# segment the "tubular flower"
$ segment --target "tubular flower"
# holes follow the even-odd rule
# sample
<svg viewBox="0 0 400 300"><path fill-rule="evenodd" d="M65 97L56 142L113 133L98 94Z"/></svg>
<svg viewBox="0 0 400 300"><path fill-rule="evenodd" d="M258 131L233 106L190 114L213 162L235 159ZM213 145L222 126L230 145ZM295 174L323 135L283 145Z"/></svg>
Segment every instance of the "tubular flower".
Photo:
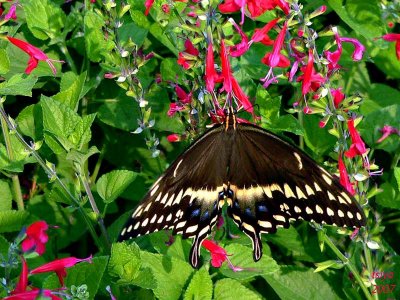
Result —
<svg viewBox="0 0 400 300"><path fill-rule="evenodd" d="M180 111L185 110L185 107L179 104L179 103L173 102L175 103L170 103L170 107L167 113L168 116L171 117L177 112Z"/></svg>
<svg viewBox="0 0 400 300"><path fill-rule="evenodd" d="M30 274L36 274L50 272L55 271L59 279L61 285L64 286L64 278L65 278L67 274L65 269L71 267L80 262L87 262L92 263L92 255L87 258L81 259L73 257L69 257L55 260L36 268L30 271Z"/></svg>
<svg viewBox="0 0 400 300"><path fill-rule="evenodd" d="M54 296L54 291L45 289L34 289L36 290L27 291L20 293L16 294L3 298L3 300L35 300L40 298L41 299L44 297L49 298L53 300L63 300L63 299L55 295Z"/></svg>
<svg viewBox="0 0 400 300"><path fill-rule="evenodd" d="M338 108L339 104L345 99L345 95L342 91L342 88L337 88L339 89L331 89L331 95L332 93L335 108Z"/></svg>
<svg viewBox="0 0 400 300"><path fill-rule="evenodd" d="M226 93L230 93L232 90L232 77L229 59L227 53L224 42L225 41L221 40L221 47L220 51L221 61L222 74L223 78L223 89Z"/></svg>
<svg viewBox="0 0 400 300"><path fill-rule="evenodd" d="M44 221L38 221L31 224L26 230L26 238L22 242L21 246L23 252L34 251L41 255L45 252L45 246L48 240L48 235L45 233L48 229L48 224Z"/></svg>
<svg viewBox="0 0 400 300"><path fill-rule="evenodd" d="M189 39L188 38L185 42L185 49L183 52L179 52L178 57L178 64L182 66L186 70L191 68L193 66L194 62L199 54L199 51L197 50Z"/></svg>
<svg viewBox="0 0 400 300"><path fill-rule="evenodd" d="M368 151L363 140L362 139L360 135L355 128L354 123L354 119L349 119L347 122L350 135L352 143L349 150L345 152L345 156L351 158L356 157L354 156L359 155L364 158Z"/></svg>
<svg viewBox="0 0 400 300"><path fill-rule="evenodd" d="M290 60L289 62L288 58L281 54L280 53L282 49L286 32L287 30L287 22L285 22L283 27L279 33L274 43L273 48L271 53L267 53L262 60L263 63L273 68L276 67L288 67L290 64Z"/></svg>
<svg viewBox="0 0 400 300"><path fill-rule="evenodd" d="M181 136L175 133L176 134L171 134L167 136L167 140L171 143L180 141L181 140Z"/></svg>
<svg viewBox="0 0 400 300"><path fill-rule="evenodd" d="M321 83L325 81L324 77L318 73L315 72L314 65L314 59L312 50L310 48L309 52L307 65L305 68L301 68L303 72L303 75L299 76L297 80L302 82L302 94L305 95L311 91L311 90L314 91L318 89Z"/></svg>
<svg viewBox="0 0 400 300"><path fill-rule="evenodd" d="M180 86L176 84L175 87L175 91L178 98L180 102L184 104L188 104L191 103L192 99L192 92L190 93L189 94L184 91Z"/></svg>
<svg viewBox="0 0 400 300"><path fill-rule="evenodd" d="M205 239L202 244L202 246L208 250L210 252L211 256L211 264L212 266L217 268L221 267L222 263L226 261L227 261L230 268L234 271L241 271L244 269L242 268L233 266L228 257L228 255L225 249L219 246L215 243L212 241Z"/></svg>
<svg viewBox="0 0 400 300"><path fill-rule="evenodd" d="M16 8L18 4L17 3L13 3L15 4L12 4L7 14L4 16L4 20L8 20L12 19L15 20L17 19L16 12Z"/></svg>
<svg viewBox="0 0 400 300"><path fill-rule="evenodd" d="M25 259L21 255L22 264L22 268L21 273L19 279L15 288L12 292L11 294L13 295L25 292L28 284L28 269L27 264Z"/></svg>
<svg viewBox="0 0 400 300"><path fill-rule="evenodd" d="M38 61L46 61L47 63L50 67L54 75L56 75L56 69L52 63L53 61L56 62L64 62L62 61L51 60L44 52L30 44L24 41L11 37L7 36L7 39L13 44L28 54L30 57L27 68L26 68L24 73L29 74L37 67L38 63Z"/></svg>
<svg viewBox="0 0 400 300"><path fill-rule="evenodd" d="M392 134L396 134L400 136L400 130L397 129L391 126L387 125L385 125L380 131L382 132L382 136L376 141L376 143L380 143L385 140L388 136Z"/></svg>
<svg viewBox="0 0 400 300"><path fill-rule="evenodd" d="M352 195L355 195L356 192L355 191L352 183L350 182L346 167L343 161L341 156L340 156L338 161L338 165L340 177L340 182L343 187Z"/></svg>
<svg viewBox="0 0 400 300"><path fill-rule="evenodd" d="M235 95L238 100L245 110L251 113L253 113L253 107L247 96L243 91L239 85L237 81L233 76L232 79L232 88Z"/></svg>
<svg viewBox="0 0 400 300"><path fill-rule="evenodd" d="M382 36L382 39L389 42L395 42L396 54L397 59L400 60L400 34L393 33L389 33Z"/></svg>
<svg viewBox="0 0 400 300"><path fill-rule="evenodd" d="M210 93L214 91L215 83L221 81L222 77L221 79L215 69L214 60L213 47L212 43L209 43L207 50L206 59L205 74L206 88Z"/></svg>
<svg viewBox="0 0 400 300"><path fill-rule="evenodd" d="M155 1L156 0L146 0L144 4L146 9L144 14L146 15L144 16L147 16Z"/></svg>
<svg viewBox="0 0 400 300"><path fill-rule="evenodd" d="M341 37L340 40L342 42L347 42L353 44L355 48L353 54L352 53L352 58L354 61L358 61L362 59L365 48L357 39L353 38L351 38Z"/></svg>
<svg viewBox="0 0 400 300"><path fill-rule="evenodd" d="M239 33L242 39L240 43L231 47L230 47L229 51L231 56L236 57L243 55L249 49L250 45L248 41L248 39L246 35L231 17L229 20L229 21L236 29Z"/></svg>
<svg viewBox="0 0 400 300"><path fill-rule="evenodd" d="M277 18L276 18L266 24L263 28L259 28L255 29L253 36L251 37L250 44L251 44L254 42L260 42L268 46L273 45L274 41L269 38L268 33L277 23L279 19Z"/></svg>

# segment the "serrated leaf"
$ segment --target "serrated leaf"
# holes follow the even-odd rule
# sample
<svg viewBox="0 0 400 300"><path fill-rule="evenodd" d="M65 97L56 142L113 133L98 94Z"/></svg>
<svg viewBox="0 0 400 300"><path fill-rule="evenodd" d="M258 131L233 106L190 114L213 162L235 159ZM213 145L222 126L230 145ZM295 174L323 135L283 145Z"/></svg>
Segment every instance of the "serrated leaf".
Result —
<svg viewBox="0 0 400 300"><path fill-rule="evenodd" d="M173 258L157 254L141 251L142 265L151 269L156 280L157 286L153 290L156 297L160 299L167 299L172 300L179 299L181 296L182 290L189 279L193 271L192 267L188 263L175 258Z"/></svg>
<svg viewBox="0 0 400 300"><path fill-rule="evenodd" d="M84 72L78 76L72 72L67 72L69 73L64 73L62 78L61 85L61 91L57 94L52 97L53 99L61 102L65 104L69 107L74 111L76 111L83 89L86 78L86 72Z"/></svg>
<svg viewBox="0 0 400 300"><path fill-rule="evenodd" d="M16 119L16 124L17 122L19 132L24 135L28 136L37 142L39 140L43 139L43 124L41 108L39 104L33 104L35 105L30 105L26 107L21 111Z"/></svg>
<svg viewBox="0 0 400 300"><path fill-rule="evenodd" d="M66 159L69 160L73 161L75 163L80 167L83 167L85 163L89 158L91 156L95 154L100 153L96 146L92 146L92 147L85 151L84 152L72 149L67 155Z"/></svg>
<svg viewBox="0 0 400 300"><path fill-rule="evenodd" d="M279 267L273 258L265 254L262 257L258 262L254 262L252 253L252 249L243 245L239 244L232 243L225 247L231 261L234 266L243 268L245 270L241 271L235 272L229 268L229 267L226 263L220 268L220 272L226 276L231 278L244 280L260 275L273 273L278 271Z"/></svg>
<svg viewBox="0 0 400 300"><path fill-rule="evenodd" d="M116 170L109 173L103 175L96 183L97 191L105 203L110 203L114 201L135 179L137 175L135 172L126 170Z"/></svg>
<svg viewBox="0 0 400 300"><path fill-rule="evenodd" d="M0 233L7 232L12 232L21 230L25 223L29 215L30 214L26 211L7 210L9 211L0 211Z"/></svg>
<svg viewBox="0 0 400 300"><path fill-rule="evenodd" d="M263 276L266 281L267 281L282 300L291 299L305 300L314 299L322 299L326 300L333 299L340 299L342 295L337 295L333 288L333 284L326 279L327 277L320 273L316 273L311 269L301 267L287 266L281 266L281 271L273 274Z"/></svg>
<svg viewBox="0 0 400 300"><path fill-rule="evenodd" d="M97 114L91 114L87 115L84 115L77 124L77 125L74 129L74 131L69 138L70 141L75 145L76 149L81 150L85 144L89 143L91 139L91 126L95 119L96 115Z"/></svg>
<svg viewBox="0 0 400 300"><path fill-rule="evenodd" d="M244 286L238 281L233 279L226 278L216 282L214 290L214 300L260 300L263 298L251 290Z"/></svg>
<svg viewBox="0 0 400 300"><path fill-rule="evenodd" d="M135 243L130 244L124 243L113 243L111 250L111 255L109 263L108 268L110 275L118 277L117 283L122 284L135 284L135 279L138 277L141 266L140 249Z"/></svg>
<svg viewBox="0 0 400 300"><path fill-rule="evenodd" d="M13 95L32 96L32 89L35 84L37 81L37 77L36 77L32 75L21 74L17 74L13 76L8 80L1 83L0 84L0 95Z"/></svg>
<svg viewBox="0 0 400 300"><path fill-rule="evenodd" d="M213 293L213 286L211 278L208 272L204 267L196 272L191 280L187 289L184 295L184 300L211 300Z"/></svg>
<svg viewBox="0 0 400 300"><path fill-rule="evenodd" d="M53 39L59 36L64 24L66 17L60 6L59 6L52 2L47 0L37 0L33 1L25 0L21 0L21 6L23 7L26 19L27 24L30 30L37 39L45 40L49 38Z"/></svg>
<svg viewBox="0 0 400 300"><path fill-rule="evenodd" d="M108 256L100 256L92 259L92 263L83 262L76 265L66 270L67 276L64 281L66 287L71 287L72 285L79 286L86 284L90 299L95 299L102 278L107 265L108 260ZM58 278L56 274L52 274L46 278L43 284L43 288L50 289L54 290L60 288L60 284Z"/></svg>
<svg viewBox="0 0 400 300"><path fill-rule="evenodd" d="M0 211L6 211L11 210L12 206L12 195L10 187L8 181L0 179Z"/></svg>

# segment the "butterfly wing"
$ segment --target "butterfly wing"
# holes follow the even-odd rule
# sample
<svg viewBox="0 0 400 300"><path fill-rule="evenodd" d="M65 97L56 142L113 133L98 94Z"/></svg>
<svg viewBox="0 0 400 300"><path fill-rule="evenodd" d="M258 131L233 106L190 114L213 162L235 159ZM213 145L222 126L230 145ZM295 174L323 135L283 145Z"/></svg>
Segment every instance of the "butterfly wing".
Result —
<svg viewBox="0 0 400 300"><path fill-rule="evenodd" d="M273 134L257 126L249 124L237 124L237 130L233 131L234 139L228 173L229 188L233 193L228 212L240 229L251 238L253 245L253 254L256 261L260 259L262 255L261 233L273 233L280 227L288 227L291 220L302 219L319 223L347 227L359 227L365 225L365 217L359 205L354 199L340 184L338 180L318 165L309 157L301 151Z"/></svg>
<svg viewBox="0 0 400 300"><path fill-rule="evenodd" d="M198 139L181 155L177 158L165 172L153 185L140 204L133 213L121 232L119 240L125 240L164 229L172 229L174 234L182 234L184 238L194 238L190 260L194 267L198 267L201 243L209 233L216 222L222 205L219 205L219 198L223 198L223 184L226 180L227 173L226 168L229 147L225 147L225 137L223 125L217 125L205 133Z"/></svg>

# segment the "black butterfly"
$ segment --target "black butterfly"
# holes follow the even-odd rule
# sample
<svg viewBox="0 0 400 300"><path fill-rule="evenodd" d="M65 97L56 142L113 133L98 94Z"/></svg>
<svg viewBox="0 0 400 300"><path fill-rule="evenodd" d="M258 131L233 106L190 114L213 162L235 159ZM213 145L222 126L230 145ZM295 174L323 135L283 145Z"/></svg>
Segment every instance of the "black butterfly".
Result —
<svg viewBox="0 0 400 300"><path fill-rule="evenodd" d="M338 180L318 165L309 157L301 151L270 132L252 124L237 123L236 116L231 112L227 114L225 123L216 125L199 137L187 150L176 159L160 178L156 181L126 224L119 237L120 241L129 239L164 229L172 229L174 234L182 234L184 238L194 238L189 260L193 267L199 267L200 250L201 244L210 232L221 213L222 206L227 202L229 215L239 227L252 241L254 261L258 261L262 255L261 233L274 233L280 227L288 228L290 221L300 219L339 226L360 227L365 225L365 217L361 208L351 195L341 186Z"/></svg>

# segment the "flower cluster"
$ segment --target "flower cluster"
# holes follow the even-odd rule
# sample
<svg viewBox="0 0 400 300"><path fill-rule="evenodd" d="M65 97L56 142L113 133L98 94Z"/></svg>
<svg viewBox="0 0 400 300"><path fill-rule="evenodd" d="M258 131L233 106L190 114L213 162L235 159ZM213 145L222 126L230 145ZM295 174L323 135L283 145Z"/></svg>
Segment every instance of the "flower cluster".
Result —
<svg viewBox="0 0 400 300"><path fill-rule="evenodd" d="M47 230L49 229L49 225L44 221L38 221L33 223L24 230L21 245L23 255L20 256L22 266L20 276L15 288L11 291L9 296L5 297L6 300L29 299L33 300L41 296L50 298L54 300L63 299L56 295L63 294L59 291L55 290L42 289L29 285L28 276L36 274L51 272L55 272L59 279L60 284L64 289L64 280L67 275L66 269L71 267L81 262L92 262L92 256L82 259L74 257L68 257L51 261L29 271L27 262L25 256L29 256L33 253L40 255L44 254L48 240Z"/></svg>

